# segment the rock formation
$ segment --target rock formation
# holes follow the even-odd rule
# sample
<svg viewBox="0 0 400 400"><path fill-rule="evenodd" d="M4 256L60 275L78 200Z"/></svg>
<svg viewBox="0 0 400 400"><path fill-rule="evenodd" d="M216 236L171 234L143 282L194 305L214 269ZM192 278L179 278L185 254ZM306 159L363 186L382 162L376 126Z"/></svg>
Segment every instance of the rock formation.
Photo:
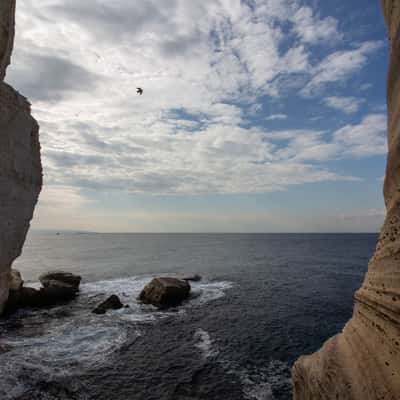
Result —
<svg viewBox="0 0 400 400"><path fill-rule="evenodd" d="M3 81L10 60L14 36L15 12L15 0L1 0L0 5L0 313L2 313L9 291L9 285L11 280L10 271L12 262L20 255L42 184L42 172L40 156L40 147L38 135L38 124L32 117L30 113L30 104L26 99Z"/></svg>
<svg viewBox="0 0 400 400"><path fill-rule="evenodd" d="M38 289L25 286L19 271L12 269L10 274L11 278L11 282L9 286L9 295L5 307L4 314L8 315L22 308L30 307L31 308L52 307L72 300L78 295L81 277L70 273L61 271L51 272L44 274L39 277L42 287Z"/></svg>
<svg viewBox="0 0 400 400"><path fill-rule="evenodd" d="M367 400L400 400L400 161L400 0L381 0L390 43L390 64L387 85L388 127L388 145L389 149L384 187L384 194L387 214L374 255L370 261L368 271L362 286L355 294L355 304L352 318L345 326L342 333L328 340L318 352L310 356L303 356L295 364L292 372L294 400L340 399Z"/></svg>
<svg viewBox="0 0 400 400"><path fill-rule="evenodd" d="M176 278L168 277L158 277L153 279L144 287L139 296L139 300L145 304L151 304L157 307L162 308L178 305L189 296L191 287L188 281Z"/></svg>

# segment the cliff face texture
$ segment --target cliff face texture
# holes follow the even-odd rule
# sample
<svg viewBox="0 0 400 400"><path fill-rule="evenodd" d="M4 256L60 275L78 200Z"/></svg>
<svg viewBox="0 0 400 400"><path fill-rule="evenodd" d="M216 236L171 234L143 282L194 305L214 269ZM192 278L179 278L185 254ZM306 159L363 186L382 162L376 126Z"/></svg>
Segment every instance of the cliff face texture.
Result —
<svg viewBox="0 0 400 400"><path fill-rule="evenodd" d="M26 99L3 81L10 58L13 45L15 13L15 0L0 0L0 7L0 314L3 310L8 294L11 277L10 272L11 265L15 258L20 255L42 184L42 171L40 157L40 147L38 135L38 125L30 114L30 105Z"/></svg>
<svg viewBox="0 0 400 400"><path fill-rule="evenodd" d="M342 333L328 340L320 351L310 356L303 356L295 364L292 371L294 399L299 400L313 399L396 400L400 399L400 0L381 0L382 8L388 30L390 45L390 65L387 86L388 126L388 141L389 149L384 187L384 194L387 214L374 255L370 261L368 272L361 288L355 293L355 305L352 319L347 323Z"/></svg>

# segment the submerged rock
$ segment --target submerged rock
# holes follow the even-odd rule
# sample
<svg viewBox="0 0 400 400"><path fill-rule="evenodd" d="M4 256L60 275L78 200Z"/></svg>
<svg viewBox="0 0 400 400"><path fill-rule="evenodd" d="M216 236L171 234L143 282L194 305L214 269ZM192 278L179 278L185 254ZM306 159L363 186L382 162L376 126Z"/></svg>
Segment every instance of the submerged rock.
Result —
<svg viewBox="0 0 400 400"><path fill-rule="evenodd" d="M111 310L109 309L115 310L120 309L124 306L123 305L117 295L111 295L111 296L97 306L92 312L92 313L99 314L105 314L107 310Z"/></svg>
<svg viewBox="0 0 400 400"><path fill-rule="evenodd" d="M202 277L198 274L193 274L195 275L184 276L182 279L186 281L189 281L198 282L202 280Z"/></svg>
<svg viewBox="0 0 400 400"><path fill-rule="evenodd" d="M159 308L178 305L189 296L191 288L187 280L167 277L157 277L145 286L139 296L139 300L146 304L151 304Z"/></svg>

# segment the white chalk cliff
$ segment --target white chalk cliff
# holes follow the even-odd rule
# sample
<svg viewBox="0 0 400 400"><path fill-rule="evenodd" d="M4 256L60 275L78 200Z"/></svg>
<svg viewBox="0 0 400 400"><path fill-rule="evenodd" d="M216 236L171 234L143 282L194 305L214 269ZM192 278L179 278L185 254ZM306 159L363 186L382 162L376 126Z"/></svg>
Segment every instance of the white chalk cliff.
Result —
<svg viewBox="0 0 400 400"><path fill-rule="evenodd" d="M400 0L381 0L383 12L388 32L390 46L390 62L387 85L388 129L388 154L386 174L384 186L384 195L387 214L374 255L370 261L368 271L362 286L355 294L355 302L353 315L340 334L328 340L318 352L309 356L303 356L295 364L292 372L294 400L338 399L343 400L400 400L400 394Z"/></svg>
<svg viewBox="0 0 400 400"><path fill-rule="evenodd" d="M11 87L3 82L13 47L16 0L0 0L0 7L0 314L7 300L10 281L10 270L13 261L20 255L42 184L42 170L40 157L39 128L37 123L30 114L30 105L28 101Z"/></svg>

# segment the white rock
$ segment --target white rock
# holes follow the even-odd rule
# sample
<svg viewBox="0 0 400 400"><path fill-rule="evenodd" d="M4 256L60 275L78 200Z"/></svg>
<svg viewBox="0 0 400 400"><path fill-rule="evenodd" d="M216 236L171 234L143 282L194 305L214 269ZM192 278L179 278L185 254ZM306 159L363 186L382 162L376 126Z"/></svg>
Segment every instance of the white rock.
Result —
<svg viewBox="0 0 400 400"><path fill-rule="evenodd" d="M393 400L400 399L400 161L400 0L381 0L390 42L390 63L387 88L388 124L388 140L389 148L384 190L384 194L387 213L375 254L370 261L369 268L362 287L356 292L353 316L344 328L342 333L328 340L318 352L310 356L303 356L295 364L292 371L294 400L329 400L333 399L348 400Z"/></svg>

